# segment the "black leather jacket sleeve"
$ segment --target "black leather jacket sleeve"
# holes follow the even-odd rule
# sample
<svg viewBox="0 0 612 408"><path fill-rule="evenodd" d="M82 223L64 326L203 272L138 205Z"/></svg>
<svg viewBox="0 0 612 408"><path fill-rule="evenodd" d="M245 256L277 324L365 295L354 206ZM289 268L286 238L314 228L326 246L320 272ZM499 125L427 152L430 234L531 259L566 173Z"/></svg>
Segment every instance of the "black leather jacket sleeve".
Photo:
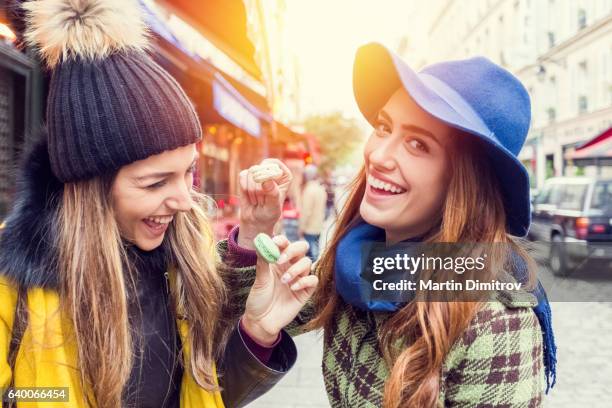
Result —
<svg viewBox="0 0 612 408"><path fill-rule="evenodd" d="M257 359L248 348L236 324L229 339L223 356L218 365L219 379L223 401L227 408L237 408L242 407L256 399L271 389L294 366L297 356L297 350L294 342L288 334L283 331L280 343L275 348L267 365Z"/></svg>

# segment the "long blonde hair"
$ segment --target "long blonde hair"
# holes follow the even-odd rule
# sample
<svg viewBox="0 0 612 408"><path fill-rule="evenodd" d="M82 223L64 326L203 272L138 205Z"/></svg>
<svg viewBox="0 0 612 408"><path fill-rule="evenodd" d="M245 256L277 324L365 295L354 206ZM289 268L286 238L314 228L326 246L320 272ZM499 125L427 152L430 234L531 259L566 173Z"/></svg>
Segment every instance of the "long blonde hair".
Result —
<svg viewBox="0 0 612 408"><path fill-rule="evenodd" d="M128 296L134 285L131 265L116 222L110 193L113 177L107 176L65 184L58 211L58 266L60 273L60 296L62 309L73 323L83 388L91 390L94 403L100 407L118 407L121 403L122 392L131 372L133 343L128 320ZM213 365L221 350L215 335L219 328L220 314L226 298L224 285L215 268L215 249L210 224L201 205L205 197L193 191L194 204L192 211L177 213L165 236L171 251L172 267L176 273L176 283L172 295L174 303L189 324L188 346L191 352L188 367L197 384L209 390L215 389Z"/></svg>
<svg viewBox="0 0 612 408"><path fill-rule="evenodd" d="M482 304L476 301L441 302L437 301L414 301L407 304L385 322L379 334L380 348L390 369L390 375L385 385L384 408L413 407L431 407L437 405L441 368L447 354L455 342L467 328ZM473 138L458 133L450 155L452 174L445 201L440 216L439 229L432 230L425 239L426 243L478 242L483 243L506 243L522 258L527 262L529 273L528 284L533 282L534 261L522 247L519 241L506 233L506 219L500 187L489 162L484 147ZM350 195L337 221L336 232L318 264L317 273L321 282L314 296L316 316L309 324L309 328L330 330L335 316L342 302L336 291L334 278L335 260L339 242L360 219L359 210L366 186L366 171L363 167L349 188ZM505 259L498 256L488 263L491 276L501 268Z"/></svg>

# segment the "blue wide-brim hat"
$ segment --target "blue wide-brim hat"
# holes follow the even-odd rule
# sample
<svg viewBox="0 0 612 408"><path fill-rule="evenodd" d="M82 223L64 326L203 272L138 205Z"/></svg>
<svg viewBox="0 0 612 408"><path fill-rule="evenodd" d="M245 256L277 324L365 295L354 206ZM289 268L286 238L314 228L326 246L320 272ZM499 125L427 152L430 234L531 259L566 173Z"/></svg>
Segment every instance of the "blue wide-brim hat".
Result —
<svg viewBox="0 0 612 408"><path fill-rule="evenodd" d="M353 76L353 86L356 102L365 117L373 126L379 111L398 88L403 87L417 104L424 110L441 121L481 140L489 154L503 193L507 222L507 233L521 237L527 234L531 221L529 179L527 171L517 156L525 141L530 124L531 110L529 95L519 80L509 72L483 57L437 63L416 72L396 55L379 43L371 43L358 48L355 58Z"/></svg>

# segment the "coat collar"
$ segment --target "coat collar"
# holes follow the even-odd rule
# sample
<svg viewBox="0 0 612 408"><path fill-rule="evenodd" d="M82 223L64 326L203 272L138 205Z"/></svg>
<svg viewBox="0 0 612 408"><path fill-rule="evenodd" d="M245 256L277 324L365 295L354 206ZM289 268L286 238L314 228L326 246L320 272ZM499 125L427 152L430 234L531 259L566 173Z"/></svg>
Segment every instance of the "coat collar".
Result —
<svg viewBox="0 0 612 408"><path fill-rule="evenodd" d="M58 288L58 276L56 264L56 248L54 239L57 235L57 202L63 190L63 184L53 175L47 149L46 134L43 134L40 141L36 142L27 154L18 171L13 208L6 219L4 229L0 231L0 274L20 285L28 287Z"/></svg>

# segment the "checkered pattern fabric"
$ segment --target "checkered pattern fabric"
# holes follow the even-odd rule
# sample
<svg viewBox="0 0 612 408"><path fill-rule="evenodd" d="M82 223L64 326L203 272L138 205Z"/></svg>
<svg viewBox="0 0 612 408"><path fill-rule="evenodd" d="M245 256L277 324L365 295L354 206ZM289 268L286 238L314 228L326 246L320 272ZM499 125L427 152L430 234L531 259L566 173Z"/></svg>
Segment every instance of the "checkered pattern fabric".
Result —
<svg viewBox="0 0 612 408"><path fill-rule="evenodd" d="M538 302L535 298L527 299L528 293L517 298L510 296L500 297L500 301L487 302L477 314L464 334L453 346L446 358L441 371L439 406L463 408L527 408L540 407L544 383L542 341L541 330L537 318L531 308ZM324 332L324 351L322 369L331 408L377 408L382 406L384 387L389 371L378 345L377 335L390 313L361 311L343 302L337 312L330 331ZM220 270L230 288L232 303L228 312L233 320L242 315L246 298L255 276L255 267L233 268L223 264ZM303 334L303 326L313 315L313 309L309 304L286 330L292 335ZM220 254L225 253L227 244L223 242L219 243Z"/></svg>

